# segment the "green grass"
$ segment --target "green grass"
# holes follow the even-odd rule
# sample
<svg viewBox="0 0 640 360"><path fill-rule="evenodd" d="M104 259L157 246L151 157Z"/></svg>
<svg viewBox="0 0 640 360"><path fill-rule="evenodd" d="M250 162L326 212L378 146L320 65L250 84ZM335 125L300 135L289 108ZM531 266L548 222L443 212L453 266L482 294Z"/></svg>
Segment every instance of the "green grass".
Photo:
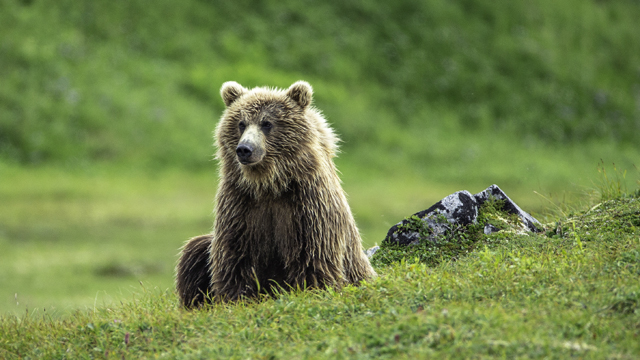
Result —
<svg viewBox="0 0 640 360"><path fill-rule="evenodd" d="M185 173L166 171L154 174L119 170L121 174L113 175L113 169L73 171L52 168L27 171L13 168L1 168L3 179L0 183L0 248L2 252L0 268L4 275L0 280L1 297L0 306L1 311L25 312L25 308L45 308L62 313L68 313L73 310L130 298L132 289L137 289L140 281L151 282L166 289L172 287L174 266L179 247L190 237L210 231L213 221L211 214L215 188L215 176L211 174Z"/></svg>
<svg viewBox="0 0 640 360"><path fill-rule="evenodd" d="M138 289L134 298L120 305L101 306L89 311L79 311L65 319L54 319L44 310L32 311L27 315L4 316L0 326L2 356L8 358L122 358L407 358L423 357L452 358L518 357L525 358L609 358L632 359L640 355L640 289L637 279L640 273L640 198L628 197L603 202L585 212L560 221L559 230L540 235L496 236L484 247L454 262L446 261L432 267L409 259L377 269L381 277L359 287L285 293L274 299L227 305L214 305L205 310L190 312L180 309L174 292L146 287Z"/></svg>
<svg viewBox="0 0 640 360"><path fill-rule="evenodd" d="M187 171L175 169L151 170L120 166L92 166L84 168L0 166L0 270L4 275L0 280L0 312L22 314L27 309L46 309L57 316L66 316L76 309L92 308L97 305L108 305L129 299L141 281L162 289L173 289L173 273L179 247L190 237L209 232L213 223L212 211L217 179L216 170L212 162L210 171ZM381 243L390 227L408 215L427 208L445 196L462 189L477 192L496 182L523 208L541 219L558 217L543 209L552 206L532 189L548 194L561 206L591 201L587 194L600 186L587 179L564 190L563 184L567 184L582 171L594 173L595 165L582 168L560 158L571 153L567 151L559 155L532 159L544 167L567 166L556 174L559 178L529 179L530 172L518 172L498 167L484 167L494 175L474 179L476 169L460 167L459 183L447 183L435 176L425 175L418 169L396 162L399 172L389 173L352 160L344 154L338 160L346 190L366 247ZM629 173L624 179L631 188L634 177ZM440 166L441 172L452 171L450 167ZM621 188L621 182L616 181L614 187ZM519 153L511 152L511 156L518 157ZM565 216L571 212L564 208Z"/></svg>
<svg viewBox="0 0 640 360"><path fill-rule="evenodd" d="M129 298L141 281L163 289L173 289L173 273L179 247L190 237L209 232L213 223L212 210L216 187L217 174L213 165L209 171L188 171L167 169L152 171L120 166L96 166L80 168L0 166L0 250L0 269L5 276L0 278L0 311L21 314L27 309L45 309L60 316L65 316L75 309L92 308L96 305L109 305ZM502 173L496 168L494 181L472 180L474 168L466 169L461 177L470 179L467 184L445 183L409 170L391 174L339 157L339 165L346 190L366 247L381 243L390 227L409 214L425 209L452 192L463 189L478 192L495 181L521 206L541 219L551 216L543 210L550 204L531 190L539 185L527 179L528 173ZM581 185L575 185L567 198L589 200L582 192L588 192L591 181L583 181ZM554 201L562 201L561 188L548 179L541 185L543 192L555 194ZM626 176L630 187L633 177Z"/></svg>

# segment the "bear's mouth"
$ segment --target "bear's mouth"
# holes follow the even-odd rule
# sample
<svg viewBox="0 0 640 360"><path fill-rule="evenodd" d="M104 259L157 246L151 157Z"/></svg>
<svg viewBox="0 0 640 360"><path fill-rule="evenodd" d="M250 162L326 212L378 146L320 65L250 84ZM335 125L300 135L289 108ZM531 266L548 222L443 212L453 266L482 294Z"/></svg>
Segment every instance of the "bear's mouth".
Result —
<svg viewBox="0 0 640 360"><path fill-rule="evenodd" d="M248 160L238 159L238 160L242 165L249 166L254 164L258 161L252 161Z"/></svg>

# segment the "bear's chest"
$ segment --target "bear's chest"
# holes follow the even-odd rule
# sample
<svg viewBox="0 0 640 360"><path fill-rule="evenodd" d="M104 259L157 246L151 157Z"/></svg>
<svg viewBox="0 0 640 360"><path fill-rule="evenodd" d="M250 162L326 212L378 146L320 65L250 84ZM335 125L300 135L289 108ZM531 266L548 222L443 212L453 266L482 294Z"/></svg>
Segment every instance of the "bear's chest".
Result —
<svg viewBox="0 0 640 360"><path fill-rule="evenodd" d="M252 201L247 208L247 212L245 216L245 223L246 227L242 238L251 249L250 253L256 257L264 260L291 256L293 252L301 250L304 234L303 220L295 201L289 197L280 197L280 198L258 201Z"/></svg>
<svg viewBox="0 0 640 360"><path fill-rule="evenodd" d="M266 242L270 242L271 239L277 242L280 239L289 238L295 235L296 222L294 217L296 212L293 204L280 201L269 201L271 202L255 203L249 210L247 220L247 230L252 237L256 237Z"/></svg>

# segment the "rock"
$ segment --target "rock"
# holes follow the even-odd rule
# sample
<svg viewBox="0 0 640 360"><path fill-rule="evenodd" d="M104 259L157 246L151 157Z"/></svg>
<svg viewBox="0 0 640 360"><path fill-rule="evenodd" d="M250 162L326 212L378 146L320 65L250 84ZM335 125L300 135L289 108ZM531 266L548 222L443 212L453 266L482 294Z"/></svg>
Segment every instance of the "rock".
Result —
<svg viewBox="0 0 640 360"><path fill-rule="evenodd" d="M366 256L370 259L380 248L380 246L375 246L370 248L366 250L365 249Z"/></svg>
<svg viewBox="0 0 640 360"><path fill-rule="evenodd" d="M428 229L428 236L423 232L422 236L418 231L402 229L402 226L408 224L410 220L406 219L391 227L384 241L397 243L402 245L417 244L421 239L426 237L429 241L436 242L438 237L457 225L464 226L477 223L478 211L481 206L492 197L498 200L504 200L503 210L510 214L516 215L520 218L522 230L534 232L540 232L544 229L541 224L529 214L524 211L516 204L496 185L492 185L483 191L474 195L465 190L457 192L446 197L429 208L415 214L424 224ZM490 234L501 230L490 224L484 224L484 234Z"/></svg>
<svg viewBox="0 0 640 360"><path fill-rule="evenodd" d="M501 230L491 224L487 224L484 226L483 233L487 235L500 231Z"/></svg>

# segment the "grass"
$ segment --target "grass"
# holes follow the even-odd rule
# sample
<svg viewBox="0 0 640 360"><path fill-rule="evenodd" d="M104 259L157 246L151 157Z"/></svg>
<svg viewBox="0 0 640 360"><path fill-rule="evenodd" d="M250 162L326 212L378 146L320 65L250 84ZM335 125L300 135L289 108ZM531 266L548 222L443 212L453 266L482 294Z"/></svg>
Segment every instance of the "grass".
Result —
<svg viewBox="0 0 640 360"><path fill-rule="evenodd" d="M597 185L598 193L602 200L608 200L630 195L629 194L626 180L627 174L627 170L620 171L613 163L613 174L607 174L607 171L602 160L598 166L599 182ZM638 196L640 193L640 188L632 195ZM634 168L640 176L640 172L634 164ZM636 180L637 184L640 185L640 177L639 175L639 180Z"/></svg>
<svg viewBox="0 0 640 360"><path fill-rule="evenodd" d="M33 168L2 164L0 168L0 256L0 271L6 275L0 278L0 312L5 313L23 314L26 309L46 309L49 313L63 317L77 309L85 309L129 299L141 282L163 289L173 289L173 273L179 247L190 237L209 232L213 223L212 211L217 175L213 166L209 171L186 171L179 169L152 170L109 165L82 168L40 167ZM426 208L450 193L464 188L477 193L491 183L487 180L470 181L466 184L446 183L421 175L421 169L400 171L390 174L352 160L344 154L339 159L339 166L352 209L362 233L366 248L381 243L390 227L409 214ZM495 180L521 207L537 216L548 203L529 190L539 185L526 180L528 173L504 173L487 166L488 171L495 171ZM550 182L544 184L545 193L561 191ZM475 168L464 169L462 178L472 178ZM583 181L578 193L590 185L590 181Z"/></svg>
<svg viewBox="0 0 640 360"><path fill-rule="evenodd" d="M640 200L634 196L601 202L598 206L569 218L559 220L558 230L539 235L492 235L483 247L454 262L448 260L431 267L408 259L378 268L380 278L359 287L285 293L274 299L227 305L214 305L203 311L188 312L180 309L174 292L144 287L139 289L133 299L120 305L98 307L90 311L79 311L65 319L54 319L44 310L18 316L4 316L0 326L0 351L5 358L53 357L58 358L346 358L404 358L425 357L480 358L489 357L564 358L573 357L634 359L640 354L640 288L637 281L640 271Z"/></svg>
<svg viewBox="0 0 640 360"><path fill-rule="evenodd" d="M185 173L167 171L152 174L121 170L119 177L107 169L82 172L48 168L28 171L3 168L3 180L0 184L0 196L3 205L0 209L0 247L2 251L1 271L5 274L0 281L2 311L24 312L26 308L46 308L51 312L67 313L76 308L105 304L130 297L132 288L137 289L140 281L150 282L164 288L172 287L173 271L179 246L190 237L210 231L213 221L211 215L212 203L215 192L215 179L211 174Z"/></svg>

